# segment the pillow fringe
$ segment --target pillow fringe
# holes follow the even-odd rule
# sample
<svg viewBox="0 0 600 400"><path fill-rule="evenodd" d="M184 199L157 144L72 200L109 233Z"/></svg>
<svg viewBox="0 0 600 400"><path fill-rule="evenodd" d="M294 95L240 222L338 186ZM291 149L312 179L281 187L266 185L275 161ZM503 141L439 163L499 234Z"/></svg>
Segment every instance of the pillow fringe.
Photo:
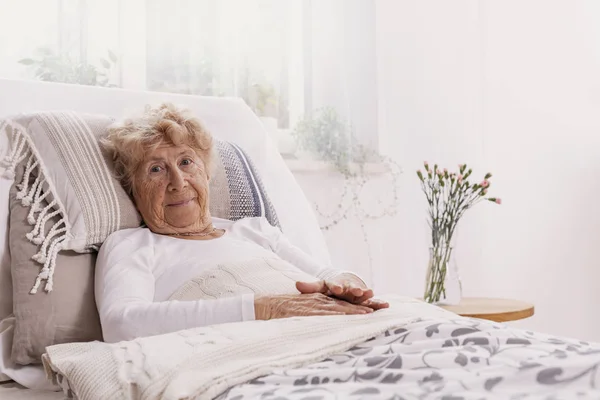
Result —
<svg viewBox="0 0 600 400"><path fill-rule="evenodd" d="M41 176L39 174L35 180L29 191L27 191L27 185L24 183L20 184L24 190L21 192L17 193L17 199L22 199L22 205L28 207L26 206L31 206L31 202L33 199L33 197L42 180ZM29 174L26 174L25 178L24 178L23 182L27 182L29 179ZM27 181L24 180L27 179ZM21 195L21 197L18 196Z"/></svg>
<svg viewBox="0 0 600 400"><path fill-rule="evenodd" d="M36 190L33 200L33 204L31 205L30 210L27 217L28 222L31 226L36 224L35 213L41 211L40 205L47 195L48 195L49 191L45 191L42 193L43 184L45 183L45 179L42 179Z"/></svg>
<svg viewBox="0 0 600 400"><path fill-rule="evenodd" d="M15 124L7 123L1 127L12 139L12 149L2 162L6 167L5 176L10 179L14 179L17 166L27 158L23 176L21 182L17 184L18 192L16 197L24 207L31 207L26 220L30 225L34 225L33 230L26 234L26 238L36 245L40 246L38 252L32 256L33 260L43 265L30 292L32 294L36 294L43 279L46 281L44 290L49 293L53 288L53 276L56 265L56 259L68 236L70 229L59 202L53 193L53 200L42 209L41 204L53 190L51 183L47 179L38 157L30 145L24 128ZM47 234L44 234L45 226L49 220L59 214L62 218L53 225ZM37 173L34 181L30 185L31 175ZM49 190L42 190L46 184Z"/></svg>
<svg viewBox="0 0 600 400"><path fill-rule="evenodd" d="M6 157L4 161L5 169L4 176L9 179L14 179L16 166L27 156L28 151L27 140L22 131L13 127L7 123L3 128L9 136L13 131L12 137L13 143L11 152Z"/></svg>

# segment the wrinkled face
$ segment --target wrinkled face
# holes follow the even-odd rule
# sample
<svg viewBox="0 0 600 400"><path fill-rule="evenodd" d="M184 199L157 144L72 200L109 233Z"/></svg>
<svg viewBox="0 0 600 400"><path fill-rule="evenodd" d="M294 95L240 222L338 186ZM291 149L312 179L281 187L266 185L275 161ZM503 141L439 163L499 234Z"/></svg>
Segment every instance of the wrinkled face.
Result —
<svg viewBox="0 0 600 400"><path fill-rule="evenodd" d="M208 207L208 176L203 162L200 158L189 146L164 144L153 151L148 152L142 164L137 167L133 183L134 199L146 225L155 233L182 233L204 229L210 222L210 215Z"/></svg>

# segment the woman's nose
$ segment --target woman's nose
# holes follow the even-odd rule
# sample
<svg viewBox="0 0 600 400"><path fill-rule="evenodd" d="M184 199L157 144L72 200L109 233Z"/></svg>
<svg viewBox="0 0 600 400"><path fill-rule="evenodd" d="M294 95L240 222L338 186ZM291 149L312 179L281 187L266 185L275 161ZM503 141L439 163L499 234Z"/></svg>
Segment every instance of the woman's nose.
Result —
<svg viewBox="0 0 600 400"><path fill-rule="evenodd" d="M172 168L169 175L170 180L169 185L169 190L172 191L178 191L183 189L186 185L186 181L183 172L178 168Z"/></svg>

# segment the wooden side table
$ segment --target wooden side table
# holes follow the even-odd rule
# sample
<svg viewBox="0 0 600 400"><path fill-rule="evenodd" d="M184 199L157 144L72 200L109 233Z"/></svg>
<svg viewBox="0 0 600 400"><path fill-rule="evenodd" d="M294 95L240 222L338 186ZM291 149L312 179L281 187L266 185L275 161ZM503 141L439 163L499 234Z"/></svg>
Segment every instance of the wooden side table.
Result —
<svg viewBox="0 0 600 400"><path fill-rule="evenodd" d="M517 320L531 317L534 313L534 306L528 303L516 300L495 298L463 298L459 305L447 306L440 306L443 308L462 316L491 320L497 322L504 322Z"/></svg>

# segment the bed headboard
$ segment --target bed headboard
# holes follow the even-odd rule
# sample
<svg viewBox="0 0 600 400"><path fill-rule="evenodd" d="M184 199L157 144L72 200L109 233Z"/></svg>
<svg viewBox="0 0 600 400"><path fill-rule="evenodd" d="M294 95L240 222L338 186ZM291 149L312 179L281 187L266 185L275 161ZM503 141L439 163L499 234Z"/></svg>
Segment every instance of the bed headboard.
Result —
<svg viewBox="0 0 600 400"><path fill-rule="evenodd" d="M210 97L130 90L44 82L0 79L0 118L5 116L36 111L69 110L85 113L109 115L116 118L120 118L130 113L139 113L147 103L155 105L166 101L186 106L194 112L214 135L222 139L236 143L244 149L253 160L262 178L266 190L277 212L282 229L291 241L323 262L329 264L330 260L325 241L318 226L316 217L307 199L290 171L279 154L275 145L262 125L260 121L243 100L236 98Z"/></svg>

